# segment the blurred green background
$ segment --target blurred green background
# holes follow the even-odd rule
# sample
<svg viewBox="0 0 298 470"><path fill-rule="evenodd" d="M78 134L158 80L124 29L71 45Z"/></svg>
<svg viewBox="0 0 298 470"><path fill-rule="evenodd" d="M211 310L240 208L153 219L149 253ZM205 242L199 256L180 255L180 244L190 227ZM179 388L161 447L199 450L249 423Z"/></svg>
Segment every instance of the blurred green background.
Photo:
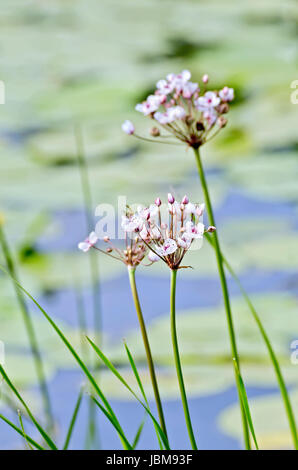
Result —
<svg viewBox="0 0 298 470"><path fill-rule="evenodd" d="M217 88L227 85L235 88L236 99L229 114L229 124L220 136L202 150L224 252L250 293L277 352L298 414L298 366L290 363L291 341L298 338L298 263L297 106L291 103L291 82L298 78L297 59L297 5L296 1L176 0L72 0L30 1L2 0L0 23L0 78L6 85L6 104L0 106L0 210L5 219L4 230L14 254L23 285L37 297L79 348L80 344L77 297L81 295L89 327L93 327L89 259L75 248L87 232L73 127L79 125L83 133L94 207L100 203L117 204L118 195L126 195L128 202L152 203L158 194L163 200L170 189L179 197L187 193L193 200L202 200L193 154L183 148L141 143L121 133L121 122L130 118L143 135L148 135L149 122L134 110L134 105L148 95L159 78L186 68L192 71L192 81L198 81L205 72L210 75L210 86ZM200 252L188 256L194 270L183 270L178 295L180 339L188 393L192 396L193 415L203 448L238 448L241 444L241 433L225 322L213 254L206 243ZM245 381L247 385L259 444L264 448L288 448L291 444L287 423L273 372L258 332L235 286L231 283L233 306ZM125 335L141 368L145 358L129 293L125 271L119 263L99 257L101 304L105 351L126 370L121 338ZM159 370L162 397L167 401L169 418L175 430L175 404L179 396L172 361L168 327L168 270L162 266L139 269L139 283L154 354ZM7 372L26 395L36 412L40 411L35 374L21 317L9 278L0 274L0 339L5 343ZM32 312L62 433L64 423L69 417L68 402L74 401L80 377L68 353L38 312ZM109 375L103 373L102 386L121 408L130 399ZM23 443L0 422L1 448L16 448ZM176 447L188 444L183 430L175 431ZM109 431L101 444L106 448L118 445ZM139 446L150 446L150 427ZM82 431L74 438L73 447L81 447ZM0 408L13 415L4 396ZM138 405L130 402L131 411Z"/></svg>

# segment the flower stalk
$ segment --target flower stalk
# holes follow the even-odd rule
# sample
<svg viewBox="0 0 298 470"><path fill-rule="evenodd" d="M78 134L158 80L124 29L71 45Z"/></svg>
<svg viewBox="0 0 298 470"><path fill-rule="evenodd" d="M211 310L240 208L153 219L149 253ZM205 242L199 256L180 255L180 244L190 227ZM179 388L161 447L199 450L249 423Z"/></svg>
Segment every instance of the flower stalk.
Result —
<svg viewBox="0 0 298 470"><path fill-rule="evenodd" d="M54 421L52 408L49 391L47 385L43 361L33 323L25 301L23 293L18 288L14 282L14 285L16 297L21 311L24 323L28 337L31 350L34 361L36 373L38 380L47 422L47 427L50 432L54 429ZM18 281L18 278L14 261L3 229L0 222L0 244L2 248L8 271L10 275L14 280Z"/></svg>
<svg viewBox="0 0 298 470"><path fill-rule="evenodd" d="M171 334L173 349L175 365L183 407L185 418L187 428L192 448L192 449L197 450L197 447L192 426L184 382L181 363L179 351L177 334L176 321L176 287L177 269L171 269L171 285L170 298L171 330Z"/></svg>
<svg viewBox="0 0 298 470"><path fill-rule="evenodd" d="M153 389L160 423L162 429L167 438L167 433L163 410L158 387L156 376L155 369L148 337L144 320L139 299L135 278L135 268L131 266L128 266L128 272L131 290L139 322L144 345L146 354L149 371Z"/></svg>
<svg viewBox="0 0 298 470"><path fill-rule="evenodd" d="M215 251L219 275L220 279L224 302L230 340L232 357L235 361L238 369L240 371L239 357L238 352L234 328L231 308L230 304L228 288L224 268L224 264L219 241L216 230L213 235L213 244ZM193 148L196 160L199 175L203 191L209 222L211 225L215 225L215 222L212 205L201 159L199 149ZM245 445L246 449L250 449L250 445L249 430L245 413L241 399L241 389L239 381L239 376L235 374L236 383L238 394L241 412L243 431Z"/></svg>

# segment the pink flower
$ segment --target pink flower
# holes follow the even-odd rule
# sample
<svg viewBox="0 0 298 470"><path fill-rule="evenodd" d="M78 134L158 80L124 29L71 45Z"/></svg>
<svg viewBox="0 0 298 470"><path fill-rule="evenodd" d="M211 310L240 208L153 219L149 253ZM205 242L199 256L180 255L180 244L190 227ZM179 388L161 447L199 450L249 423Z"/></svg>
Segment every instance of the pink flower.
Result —
<svg viewBox="0 0 298 470"><path fill-rule="evenodd" d="M220 101L220 99L216 94L215 92L209 91L205 93L205 95L198 98L195 103L199 111L204 111L209 110L219 105Z"/></svg>
<svg viewBox="0 0 298 470"><path fill-rule="evenodd" d="M205 208L205 204L204 203L197 205L199 204L194 204L189 202L186 206L185 209L186 214L191 214L196 216L201 217L203 213Z"/></svg>
<svg viewBox="0 0 298 470"><path fill-rule="evenodd" d="M178 249L177 244L175 240L168 238L164 241L164 242L162 246L156 247L156 252L161 256L167 256L173 253Z"/></svg>
<svg viewBox="0 0 298 470"><path fill-rule="evenodd" d="M159 80L156 85L158 93L166 95L173 92L174 88L173 83L170 83L165 80Z"/></svg>
<svg viewBox="0 0 298 470"><path fill-rule="evenodd" d="M224 101L232 101L234 98L234 89L226 86L221 90L219 91L219 95L223 102Z"/></svg>
<svg viewBox="0 0 298 470"><path fill-rule="evenodd" d="M98 238L95 232L94 231L89 234L89 236L83 241L85 242L81 242L78 244L78 248L84 252L88 252L90 248L94 246L97 243L98 239Z"/></svg>
<svg viewBox="0 0 298 470"><path fill-rule="evenodd" d="M193 222L189 221L188 220L185 227L186 229L184 233L184 238L189 239L203 238L205 228L203 224L199 222L196 226Z"/></svg>
<svg viewBox="0 0 298 470"><path fill-rule="evenodd" d="M147 100L142 103L137 104L135 108L137 111L141 112L146 116L156 111L159 107L163 98L164 97L162 97L158 95L149 95L147 99Z"/></svg>
<svg viewBox="0 0 298 470"><path fill-rule="evenodd" d="M173 119L169 112L162 113L160 112L156 112L154 115L154 117L161 125L165 125L168 124L173 121Z"/></svg>
<svg viewBox="0 0 298 470"><path fill-rule="evenodd" d="M159 207L161 206L162 202L160 198L158 196L155 201L156 206Z"/></svg>
<svg viewBox="0 0 298 470"><path fill-rule="evenodd" d="M160 124L165 125L177 120L183 119L186 115L186 113L183 107L181 106L175 106L167 109L167 111L163 113L159 112L154 113L154 117Z"/></svg>
<svg viewBox="0 0 298 470"><path fill-rule="evenodd" d="M154 252L150 251L148 255L148 259L153 263L159 261L160 259L160 257L156 254Z"/></svg>
<svg viewBox="0 0 298 470"><path fill-rule="evenodd" d="M204 74L202 78L203 83L206 84L208 83L209 79L209 78L208 74Z"/></svg>
<svg viewBox="0 0 298 470"><path fill-rule="evenodd" d="M204 119L206 120L209 127L210 128L215 123L217 119L217 115L215 111L212 109L205 111L203 114Z"/></svg>
<svg viewBox="0 0 298 470"><path fill-rule="evenodd" d="M183 98L188 99L190 99L193 95L198 89L198 84L196 83L188 82L183 86L182 93Z"/></svg>
<svg viewBox="0 0 298 470"><path fill-rule="evenodd" d="M133 124L130 120L125 120L121 127L122 127L122 129L126 134L130 135L134 134L135 130L135 128Z"/></svg>
<svg viewBox="0 0 298 470"><path fill-rule="evenodd" d="M177 238L177 242L178 246L184 249L188 250L191 244L191 239L184 236Z"/></svg>
<svg viewBox="0 0 298 470"><path fill-rule="evenodd" d="M129 217L125 216L122 216L122 221L121 226L124 231L128 233L132 233L133 232L142 230L144 224L144 220L141 216L137 215L133 215Z"/></svg>

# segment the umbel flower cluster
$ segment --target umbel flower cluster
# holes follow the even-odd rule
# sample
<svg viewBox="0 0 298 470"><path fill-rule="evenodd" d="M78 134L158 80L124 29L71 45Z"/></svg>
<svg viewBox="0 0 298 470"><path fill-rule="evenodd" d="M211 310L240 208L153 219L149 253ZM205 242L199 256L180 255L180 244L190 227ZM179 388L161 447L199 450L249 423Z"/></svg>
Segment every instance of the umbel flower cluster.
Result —
<svg viewBox="0 0 298 470"><path fill-rule="evenodd" d="M181 263L185 255L193 243L197 240L202 240L205 232L213 232L216 227L210 226L206 231L204 225L201 221L204 210L204 204L192 204L186 195L179 204L172 194L168 194L168 203L162 207L162 203L160 198L155 199L155 203L144 209L139 207L137 211L127 214L123 219L122 226L125 231L130 234L138 234L143 243L150 251L148 257L151 263L161 260L165 262L171 269L178 269L182 267ZM197 247L201 246L200 242Z"/></svg>
<svg viewBox="0 0 298 470"><path fill-rule="evenodd" d="M200 88L199 84L190 81L191 74L187 69L178 74L170 74L164 79L157 81L155 93L148 96L144 102L137 104L135 109L153 120L158 127L154 126L151 130L151 136L165 138L171 135L183 142L194 148L198 148L213 137L221 129L226 126L227 120L225 116L229 110L229 102L234 99L234 90L226 86L222 90L207 91L206 86L209 80L207 75L202 76L202 87ZM139 138L143 138L136 134L134 124L130 121L126 120L122 126L123 131L129 135L134 135ZM166 130L166 134L161 132Z"/></svg>
<svg viewBox="0 0 298 470"><path fill-rule="evenodd" d="M187 252L195 241L199 242L196 247L200 248L202 239L205 232L213 232L216 228L210 225L206 230L204 225L201 221L204 210L204 204L195 204L190 202L188 197L185 195L181 202L176 201L172 194L168 194L168 203L163 205L159 197L148 207L139 206L135 212L128 207L126 214L122 216L122 221L121 226L125 233L125 248L121 250L110 241L109 237L104 237L104 241L108 247L104 250L96 246L99 240L95 232L91 232L86 239L78 244L79 249L86 252L93 248L114 258L133 268L137 267L144 259L148 253L148 259L151 264L160 260L164 261L171 269L176 269L180 268L181 262Z"/></svg>
<svg viewBox="0 0 298 470"><path fill-rule="evenodd" d="M147 254L148 249L140 237L136 234L130 237L126 234L126 241L124 249L120 249L112 243L108 236L104 237L103 241L107 244L107 248L104 250L96 246L99 240L97 235L93 230L89 235L84 241L79 243L78 246L79 249L85 252L89 251L91 247L92 248L122 262L126 265L134 268L138 266L143 260Z"/></svg>

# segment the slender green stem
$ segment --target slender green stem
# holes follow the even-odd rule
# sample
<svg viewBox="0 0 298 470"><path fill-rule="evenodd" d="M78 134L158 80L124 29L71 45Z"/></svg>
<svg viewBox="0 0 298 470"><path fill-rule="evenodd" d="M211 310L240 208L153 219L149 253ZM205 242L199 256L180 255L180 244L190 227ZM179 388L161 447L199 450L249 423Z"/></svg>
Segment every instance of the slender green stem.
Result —
<svg viewBox="0 0 298 470"><path fill-rule="evenodd" d="M166 437L167 437L167 433L163 410L158 387L155 370L148 337L144 320L141 308L135 280L135 269L129 266L128 269L129 278L131 290L139 322L144 345L147 359L148 366L152 384L161 427Z"/></svg>
<svg viewBox="0 0 298 470"><path fill-rule="evenodd" d="M171 281L170 307L171 309L171 333L175 363L178 380L185 418L188 432L192 448L197 451L197 447L193 431L190 415L184 383L179 351L177 335L176 324L176 284L177 270L172 270Z"/></svg>
<svg viewBox="0 0 298 470"><path fill-rule="evenodd" d="M224 263L230 273L237 283L244 298L255 320L265 344L268 350L270 358L272 362L277 378L278 383L288 419L293 441L295 449L298 450L298 443L297 428L296 424L295 417L285 382L280 368L279 363L270 341L268 336L264 328L259 316L238 277L227 260L223 256ZM211 239L208 237L209 241Z"/></svg>
<svg viewBox="0 0 298 470"><path fill-rule="evenodd" d="M84 147L83 136L80 127L77 126L75 131L78 165L80 174L82 191L85 211L86 223L87 228L89 231L93 230L94 221L91 215L92 205L92 198L87 166ZM98 341L101 329L101 315L99 271L97 261L91 249L90 252L90 269L92 281L93 297L94 325L97 335L97 341L99 345Z"/></svg>
<svg viewBox="0 0 298 470"><path fill-rule="evenodd" d="M213 233L214 246L223 296L230 340L232 356L235 361L239 371L240 371L240 366L235 333L234 328L231 308L230 304L229 295L220 246L217 231ZM203 166L201 161L200 154L198 149L193 149L195 154L198 171L204 195L210 225L216 226L213 212L213 210ZM246 449L250 449L249 429L244 408L241 399L241 388L237 374L235 374L236 383L241 413L244 441Z"/></svg>
<svg viewBox="0 0 298 470"><path fill-rule="evenodd" d="M13 284L17 300L19 304L30 345L31 350L34 361L36 373L43 402L45 413L47 420L47 426L49 431L53 430L54 426L54 422L52 408L44 370L44 366L32 320L23 294L17 287L13 281ZM15 264L3 229L0 222L0 244L2 248L8 271L14 279L18 280Z"/></svg>
<svg viewBox="0 0 298 470"><path fill-rule="evenodd" d="M85 153L83 137L82 131L80 127L76 125L75 130L75 136L77 151L77 158L81 181L82 192L85 210L86 224L89 231L93 231L93 219L91 215L92 203L92 197ZM89 250L90 273L92 281L93 314L93 320L97 344L101 344L101 331L102 327L101 314L100 289L100 283L99 270L97 262L97 257L94 256L93 250ZM93 444L99 443L99 436L96 425L96 405L90 397L89 402L89 420L86 438L86 446L88 450Z"/></svg>
<svg viewBox="0 0 298 470"><path fill-rule="evenodd" d="M73 431L77 418L81 404L83 396L83 388L81 388L78 398L76 402L75 406L71 419L67 433L65 440L64 447L63 445L63 450L67 450L72 436Z"/></svg>

